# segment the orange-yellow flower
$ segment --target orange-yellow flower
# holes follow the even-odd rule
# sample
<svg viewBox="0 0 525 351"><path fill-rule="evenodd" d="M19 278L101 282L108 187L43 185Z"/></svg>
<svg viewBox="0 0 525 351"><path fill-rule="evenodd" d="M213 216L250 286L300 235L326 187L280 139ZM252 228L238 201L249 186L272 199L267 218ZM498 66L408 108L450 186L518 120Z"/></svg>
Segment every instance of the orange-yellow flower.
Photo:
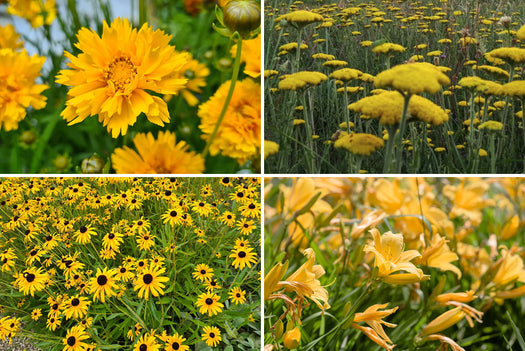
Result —
<svg viewBox="0 0 525 351"><path fill-rule="evenodd" d="M246 63L244 73L253 78L258 78L261 74L261 35L259 34L256 38L248 40L243 41L242 45L241 58L241 62ZM231 49L232 56L235 56L237 45L234 45Z"/></svg>
<svg viewBox="0 0 525 351"><path fill-rule="evenodd" d="M318 279L325 274L324 268L320 265L314 265L315 261L315 252L310 247L303 252L307 259L307 261L284 281L279 282L277 286L284 288L285 291L289 292L294 291L302 298L309 298L317 304L320 309L324 310L330 308L328 301L328 291L323 287L321 285Z"/></svg>
<svg viewBox="0 0 525 351"><path fill-rule="evenodd" d="M70 125L82 122L86 117L98 115L99 120L116 139L120 134L125 135L129 126L133 125L140 114L144 113L150 122L162 126L171 119L166 104L160 97L149 94L148 91L164 94L175 94L185 87L187 80L179 77L179 72L187 61L187 56L175 52L174 47L169 45L170 37L160 30L154 31L152 27L145 23L139 30L133 28L127 19L116 18L109 26L104 22L102 36L86 28L82 28L77 35L78 40L77 47L81 52L77 57L65 51L65 56L72 61L67 65L72 69L61 70L56 81L62 84L70 86L66 107L61 115Z"/></svg>
<svg viewBox="0 0 525 351"><path fill-rule="evenodd" d="M236 83L231 101L227 108L225 116L210 147L210 155L217 155L220 151L223 155L231 157L237 160L240 165L259 154L260 147L261 123L261 106L260 85L249 78ZM220 112L224 104L230 85L230 80L221 85L212 97L205 103L199 106L198 116L201 120L200 128L204 134L203 138L207 140L212 132L218 120Z"/></svg>
<svg viewBox="0 0 525 351"><path fill-rule="evenodd" d="M462 274L458 267L454 266L450 262L459 260L457 254L451 251L447 244L447 242L443 236L442 238L439 234L435 234L433 237L431 246L425 249L422 255L421 260L422 264L425 264L430 267L434 267L439 268L445 271L453 271L460 279Z"/></svg>
<svg viewBox="0 0 525 351"><path fill-rule="evenodd" d="M423 329L422 334L425 335L433 334L444 330L457 323L465 317L465 313L460 306L456 307L456 308L449 310L437 317L433 320Z"/></svg>
<svg viewBox="0 0 525 351"><path fill-rule="evenodd" d="M140 133L132 140L138 152L138 153L127 146L115 149L112 158L113 167L117 173L132 174L150 174L154 173L161 174L201 174L204 170L204 160L201 155L188 150L189 146L183 141L176 142L176 137L174 133L160 131L156 140L151 133Z"/></svg>
<svg viewBox="0 0 525 351"><path fill-rule="evenodd" d="M56 17L56 9L55 0L8 0L9 6L7 9L7 13L27 19L31 23L32 27L37 28L45 24L50 25Z"/></svg>
<svg viewBox="0 0 525 351"><path fill-rule="evenodd" d="M0 49L7 49L5 48L14 49L19 49L23 47L23 43L20 39L20 35L16 32L14 26L8 23L5 27L0 25Z"/></svg>
<svg viewBox="0 0 525 351"><path fill-rule="evenodd" d="M18 123L26 117L26 109L31 106L34 109L43 109L46 105L46 97L40 94L49 86L45 84L35 84L35 80L40 76L40 72L46 58L36 55L30 57L25 50L21 52L17 52L10 49L0 49L0 127L8 131L13 130L18 128Z"/></svg>
<svg viewBox="0 0 525 351"><path fill-rule="evenodd" d="M204 64L193 58L190 52L183 52L187 55L188 61L181 69L179 73L179 77L189 79L184 89L179 92L190 106L195 106L200 102L192 93L202 93L202 87L206 86L206 78L210 73L209 68Z"/></svg>
<svg viewBox="0 0 525 351"><path fill-rule="evenodd" d="M384 318L388 316L397 311L398 307L397 306L391 309L379 311L379 309L383 309L387 307L388 303L383 304L376 304L369 307L362 313L356 313L353 322L356 323L360 322L364 322L370 326L381 339L391 344L392 342L383 329L382 324L391 327L396 327L397 325L383 321L383 317Z"/></svg>
<svg viewBox="0 0 525 351"><path fill-rule="evenodd" d="M416 277L418 281L425 278L423 272L409 261L422 255L417 250L410 250L404 251L403 234L394 234L391 232L387 232L382 235L376 228L369 230L373 237L373 244L367 244L364 248L364 252L371 252L374 256L374 265L378 270L378 277L383 278L400 271L405 271L412 275L408 277ZM402 273L397 278L403 279L406 273Z"/></svg>

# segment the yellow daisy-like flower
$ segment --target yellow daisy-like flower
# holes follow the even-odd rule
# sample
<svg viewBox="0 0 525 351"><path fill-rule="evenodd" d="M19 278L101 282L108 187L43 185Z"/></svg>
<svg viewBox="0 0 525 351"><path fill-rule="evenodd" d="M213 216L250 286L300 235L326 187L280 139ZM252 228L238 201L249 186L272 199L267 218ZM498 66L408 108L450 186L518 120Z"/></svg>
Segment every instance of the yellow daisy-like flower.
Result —
<svg viewBox="0 0 525 351"><path fill-rule="evenodd" d="M86 349L87 344L82 341L89 338L89 336L86 332L83 326L77 325L68 330L66 337L63 340L64 347L63 351L81 351Z"/></svg>
<svg viewBox="0 0 525 351"><path fill-rule="evenodd" d="M15 49L19 49L23 47L23 43L20 39L20 35L16 32L14 26L8 23L5 27L0 25L0 49L6 49L4 48Z"/></svg>
<svg viewBox="0 0 525 351"><path fill-rule="evenodd" d="M199 307L199 311L202 315L207 313L209 317L210 316L215 315L222 312L222 308L225 307L223 303L219 302L220 296L212 292L207 292L199 295L198 299L195 303L196 306Z"/></svg>
<svg viewBox="0 0 525 351"><path fill-rule="evenodd" d="M16 52L11 49L0 49L0 128L4 128L7 132L18 128L18 123L26 117L26 109L30 106L34 109L43 109L46 105L46 97L40 94L49 86L45 84L35 84L35 80L40 76L41 69L46 59L37 55L30 57L25 50L21 52Z"/></svg>
<svg viewBox="0 0 525 351"><path fill-rule="evenodd" d="M238 287L234 287L229 293L229 296L232 302L236 304L242 304L246 302L246 296L245 298L246 293L247 292Z"/></svg>
<svg viewBox="0 0 525 351"><path fill-rule="evenodd" d="M185 87L187 79L179 78L179 72L187 61L187 56L176 52L169 44L171 37L160 30L155 30L145 23L139 30L133 28L127 19L116 18L110 26L104 21L102 36L86 28L82 28L77 35L79 42L75 45L82 53L77 57L65 51L65 56L72 61L67 65L72 69L61 70L57 78L57 82L72 87L69 91L65 110L60 114L70 125L82 122L87 117L96 115L114 138L126 134L128 127L134 124L141 113L145 114L150 122L162 126L170 119L166 104L161 98L149 94L147 90L163 94L175 94Z"/></svg>
<svg viewBox="0 0 525 351"><path fill-rule="evenodd" d="M488 55L492 58L498 58L508 62L512 64L521 64L525 63L525 49L516 47L501 47L503 48L498 48L491 51L485 54L486 59Z"/></svg>
<svg viewBox="0 0 525 351"><path fill-rule="evenodd" d="M380 53L385 54L389 54L395 52L403 52L407 49L406 48L398 44L392 43L384 43L377 46L372 49L372 52L378 54Z"/></svg>
<svg viewBox="0 0 525 351"><path fill-rule="evenodd" d="M521 40L521 41L525 41L525 23L517 32L516 34L517 38Z"/></svg>
<svg viewBox="0 0 525 351"><path fill-rule="evenodd" d="M206 77L210 74L210 70L205 64L201 63L197 60L192 57L191 53L186 52L188 62L183 66L179 72L181 78L185 78L189 80L188 81L185 88L180 92L186 101L190 106L195 106L200 102L192 93L202 93L202 87L206 86Z"/></svg>
<svg viewBox="0 0 525 351"><path fill-rule="evenodd" d="M302 26L312 23L317 22L321 22L325 20L322 15L312 12L304 10L299 10L291 12L280 16L274 21L277 23L282 20L286 20L286 21L295 23Z"/></svg>
<svg viewBox="0 0 525 351"><path fill-rule="evenodd" d="M184 141L176 142L176 137L174 133L160 131L156 140L151 133L146 134L142 133L137 134L133 141L138 153L127 146L115 149L112 158L113 167L117 173L130 173L149 174L153 173L162 174L188 174L186 173L201 174L204 170L204 159L198 154L194 152L188 151L189 146Z"/></svg>
<svg viewBox="0 0 525 351"><path fill-rule="evenodd" d="M160 295L164 295L164 283L170 281L168 277L161 276L161 274L165 273L165 268L156 267L151 263L150 266L142 271L137 276L134 282L134 291L138 290L138 297L140 298L144 297L144 299L148 301L150 292L152 296L156 297Z"/></svg>
<svg viewBox="0 0 525 351"><path fill-rule="evenodd" d="M384 146L384 141L380 138L370 134L362 133L355 133L347 134L345 131L344 135L342 134L340 138L335 141L334 147L339 148L343 148L354 154L359 155L369 155Z"/></svg>
<svg viewBox="0 0 525 351"><path fill-rule="evenodd" d="M253 39L243 41L242 45L241 58L241 62L246 63L244 73L249 76L253 78L258 78L261 74L261 36L260 34ZM234 45L231 49L232 56L235 56L237 45Z"/></svg>
<svg viewBox="0 0 525 351"><path fill-rule="evenodd" d="M37 28L45 24L50 25L56 17L56 9L55 0L8 0L9 6L7 9L7 13L27 19L31 23L32 27Z"/></svg>
<svg viewBox="0 0 525 351"><path fill-rule="evenodd" d="M217 155L220 151L223 155L231 157L237 160L239 164L243 164L249 159L259 154L260 147L261 121L261 108L260 85L249 79L245 79L236 83L231 102L228 106L222 123L209 149L211 155ZM212 97L205 103L199 106L198 116L201 120L200 128L204 134L203 138L207 140L212 132L216 124L230 86L230 80L221 85Z"/></svg>

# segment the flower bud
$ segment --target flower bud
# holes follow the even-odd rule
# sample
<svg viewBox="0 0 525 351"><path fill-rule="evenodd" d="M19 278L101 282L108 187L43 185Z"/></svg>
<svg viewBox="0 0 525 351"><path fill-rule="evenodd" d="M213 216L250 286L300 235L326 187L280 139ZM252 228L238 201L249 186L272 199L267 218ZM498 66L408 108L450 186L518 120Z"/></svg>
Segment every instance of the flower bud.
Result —
<svg viewBox="0 0 525 351"><path fill-rule="evenodd" d="M222 8L223 12L223 20L225 25L234 32L238 31L244 39L245 38L249 37L251 31L255 30L260 26L261 18L261 11L259 3L254 0L231 0Z"/></svg>
<svg viewBox="0 0 525 351"><path fill-rule="evenodd" d="M275 323L274 330L275 339L276 341L280 340L283 335L284 327L283 323L281 319L280 319Z"/></svg>
<svg viewBox="0 0 525 351"><path fill-rule="evenodd" d="M89 174L102 173L102 171L104 167L104 160L99 156L95 154L95 155L92 156L83 160L81 165L81 169L82 173Z"/></svg>
<svg viewBox="0 0 525 351"><path fill-rule="evenodd" d="M298 326L286 332L285 333L283 339L284 346L289 349L294 349L298 347L300 343L301 335L301 333Z"/></svg>
<svg viewBox="0 0 525 351"><path fill-rule="evenodd" d="M21 134L20 139L21 142L27 145L29 145L33 144L36 140L36 135L33 131L29 130L26 130Z"/></svg>
<svg viewBox="0 0 525 351"><path fill-rule="evenodd" d="M53 164L57 171L63 171L67 169L69 165L69 158L66 156L62 155L58 155L53 161Z"/></svg>

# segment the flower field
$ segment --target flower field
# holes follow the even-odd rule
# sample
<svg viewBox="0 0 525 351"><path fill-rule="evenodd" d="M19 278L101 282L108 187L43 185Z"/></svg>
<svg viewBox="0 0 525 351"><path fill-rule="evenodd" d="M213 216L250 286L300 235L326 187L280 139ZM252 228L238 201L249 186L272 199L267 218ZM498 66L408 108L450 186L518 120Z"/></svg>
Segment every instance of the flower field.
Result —
<svg viewBox="0 0 525 351"><path fill-rule="evenodd" d="M525 131L523 124L523 113L525 102L525 6L522 1L441 0L433 1L341 1L332 3L312 0L283 2L272 0L265 2L265 169L267 173L410 173L414 174L481 173L524 173Z"/></svg>
<svg viewBox="0 0 525 351"><path fill-rule="evenodd" d="M261 286L260 263L261 226L260 179L254 178L0 178L0 340L11 342L12 338L26 337L42 350L84 351L107 350L157 351L164 350L247 350L260 349Z"/></svg>
<svg viewBox="0 0 525 351"><path fill-rule="evenodd" d="M265 186L265 215L264 342L266 351L291 349L304 350L525 350L523 320L525 313L525 228L523 220L525 212L525 182L523 178L364 178L319 178L267 179Z"/></svg>
<svg viewBox="0 0 525 351"><path fill-rule="evenodd" d="M145 174L254 173L260 173L261 108L260 71L261 42L260 35L260 3L255 0L210 2L202 0L168 1L131 0L126 2L103 0L55 2L55 0L8 0L0 6L0 117L0 173L106 173ZM131 18L116 17L111 6L131 8ZM17 32L20 21L30 25L28 29Z"/></svg>

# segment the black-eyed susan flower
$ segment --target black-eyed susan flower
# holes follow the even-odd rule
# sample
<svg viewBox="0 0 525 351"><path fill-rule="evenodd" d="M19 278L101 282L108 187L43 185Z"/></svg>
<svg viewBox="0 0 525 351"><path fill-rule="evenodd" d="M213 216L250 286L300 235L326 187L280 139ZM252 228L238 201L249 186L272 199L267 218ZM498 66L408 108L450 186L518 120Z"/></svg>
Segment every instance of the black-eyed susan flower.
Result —
<svg viewBox="0 0 525 351"><path fill-rule="evenodd" d="M260 218L261 210L261 205L255 201L251 201L239 207L239 209L241 213L244 217L259 218Z"/></svg>
<svg viewBox="0 0 525 351"><path fill-rule="evenodd" d="M97 235L96 231L92 227L91 225L82 225L73 235L76 241L77 242L81 244L87 244L91 242L91 236L96 235Z"/></svg>
<svg viewBox="0 0 525 351"><path fill-rule="evenodd" d="M259 154L260 145L261 108L260 91L260 85L249 78L236 83L231 101L228 106L219 129L209 149L211 155L216 155L220 153L226 156L236 159L240 165ZM220 86L212 97L206 102L199 106L198 115L200 119L200 123L199 127L203 133L203 139L208 140L215 127L219 117L217 111L221 111L223 105L227 95L231 82L227 81Z"/></svg>
<svg viewBox="0 0 525 351"><path fill-rule="evenodd" d="M165 347L164 350L167 351L187 351L189 350L189 346L185 345L183 342L187 340L182 336L177 333L173 334L175 335L168 336L164 339L165 343Z"/></svg>
<svg viewBox="0 0 525 351"><path fill-rule="evenodd" d="M206 342L207 346L214 347L219 344L221 340L222 340L220 331L217 327L211 326L205 326L203 329L203 334L201 335L201 339Z"/></svg>
<svg viewBox="0 0 525 351"><path fill-rule="evenodd" d="M102 242L102 246L106 249L118 250L118 249L120 245L123 241L123 234L122 234L118 232L110 232L104 236Z"/></svg>
<svg viewBox="0 0 525 351"><path fill-rule="evenodd" d="M157 343L154 335L148 334L146 333L141 336L136 343L133 349L133 351L160 351L160 345Z"/></svg>
<svg viewBox="0 0 525 351"><path fill-rule="evenodd" d="M140 114L144 113L150 122L163 126L170 118L166 103L162 99L147 92L151 91L163 94L177 94L185 85L187 80L176 76L187 61L187 56L175 52L174 47L168 45L171 37L160 30L155 31L146 23L138 31L132 27L127 19L116 18L109 26L104 20L102 36L86 28L82 28L77 35L79 41L76 45L82 53L77 57L65 51L65 56L72 61L67 65L72 69L61 70L57 78L57 82L71 87L65 109L60 115L72 125L81 122L88 117L98 115L99 119L115 139L121 134L125 135L129 126L133 125Z"/></svg>
<svg viewBox="0 0 525 351"><path fill-rule="evenodd" d="M8 48L0 50L0 81L6 82L0 89L0 127L7 131L18 129L18 123L26 117L26 108L31 107L36 110L46 107L46 97L40 94L49 86L45 84L35 84L36 79L40 76L41 69L45 61L45 57L41 57L37 55L30 57L26 51L18 52Z"/></svg>
<svg viewBox="0 0 525 351"><path fill-rule="evenodd" d="M120 281L125 282L127 282L131 280L134 276L131 270L125 265L121 265L123 266L118 267L116 273L115 278Z"/></svg>
<svg viewBox="0 0 525 351"><path fill-rule="evenodd" d="M137 152L126 146L122 148L116 148L112 156L113 167L117 173L140 174L188 174L186 173L201 174L204 170L204 160L201 155L189 150L189 146L183 140L177 143L175 133L160 131L156 140L151 133L138 133L133 140Z"/></svg>
<svg viewBox="0 0 525 351"><path fill-rule="evenodd" d="M230 258L234 258L232 265L237 269L242 269L246 266L251 269L251 264L257 262L256 253L252 252L253 248L246 247L244 248L234 248L229 256Z"/></svg>
<svg viewBox="0 0 525 351"><path fill-rule="evenodd" d="M200 295L195 303L196 306L199 307L199 312L202 314L208 314L208 316L215 315L222 312L222 308L225 307L223 303L219 302L220 296L212 292L208 292Z"/></svg>
<svg viewBox="0 0 525 351"><path fill-rule="evenodd" d="M250 220L246 218L241 218L236 224L237 227L240 231L241 235L248 235L253 232L253 231L256 227L255 222L254 220Z"/></svg>
<svg viewBox="0 0 525 351"><path fill-rule="evenodd" d="M246 291L245 291L238 287L233 287L229 292L229 297L233 303L238 304L244 304L246 301Z"/></svg>
<svg viewBox="0 0 525 351"><path fill-rule="evenodd" d="M144 232L140 234L139 235L136 240L138 246L140 250L144 250L146 251L151 249L155 244L155 236L153 235L148 231L149 232Z"/></svg>
<svg viewBox="0 0 525 351"><path fill-rule="evenodd" d="M86 332L83 326L77 325L68 330L66 336L63 340L64 347L63 351L84 351L87 345L83 340L89 339L89 335Z"/></svg>
<svg viewBox="0 0 525 351"><path fill-rule="evenodd" d="M214 269L205 264L197 264L192 275L193 275L193 277L201 281L210 281L214 275L213 273Z"/></svg>
<svg viewBox="0 0 525 351"><path fill-rule="evenodd" d="M85 297L79 296L73 296L65 302L63 306L64 312L63 312L67 320L72 318L79 319L84 317L87 313L88 308L90 303Z"/></svg>
<svg viewBox="0 0 525 351"><path fill-rule="evenodd" d="M138 291L138 297L147 300L149 299L149 294L150 294L156 297L160 295L164 295L164 283L169 281L169 277L161 276L164 272L165 274L165 269L160 267L156 267L151 263L150 266L141 271L137 276L134 282L134 291Z"/></svg>
<svg viewBox="0 0 525 351"><path fill-rule="evenodd" d="M208 291L206 292L211 292L217 289L220 289L221 287L218 283L216 279L211 279L207 281L205 281L205 289Z"/></svg>
<svg viewBox="0 0 525 351"><path fill-rule="evenodd" d="M50 316L46 321L46 326L48 330L54 331L61 326L61 319L57 317L53 316Z"/></svg>
<svg viewBox="0 0 525 351"><path fill-rule="evenodd" d="M49 278L49 274L46 272L42 273L42 267L36 268L32 267L18 274L15 282L19 290L26 295L31 294L33 297L35 292L40 291L44 289Z"/></svg>
<svg viewBox="0 0 525 351"><path fill-rule="evenodd" d="M102 271L97 267L97 272L95 276L91 279L90 284L90 291L93 296L93 300L95 301L99 298L104 304L106 296L110 297L118 295L115 289L117 286L115 281L114 276L116 272L112 269L109 269L105 266Z"/></svg>
<svg viewBox="0 0 525 351"><path fill-rule="evenodd" d="M42 316L42 312L40 308L35 308L31 313L31 318L36 321Z"/></svg>

